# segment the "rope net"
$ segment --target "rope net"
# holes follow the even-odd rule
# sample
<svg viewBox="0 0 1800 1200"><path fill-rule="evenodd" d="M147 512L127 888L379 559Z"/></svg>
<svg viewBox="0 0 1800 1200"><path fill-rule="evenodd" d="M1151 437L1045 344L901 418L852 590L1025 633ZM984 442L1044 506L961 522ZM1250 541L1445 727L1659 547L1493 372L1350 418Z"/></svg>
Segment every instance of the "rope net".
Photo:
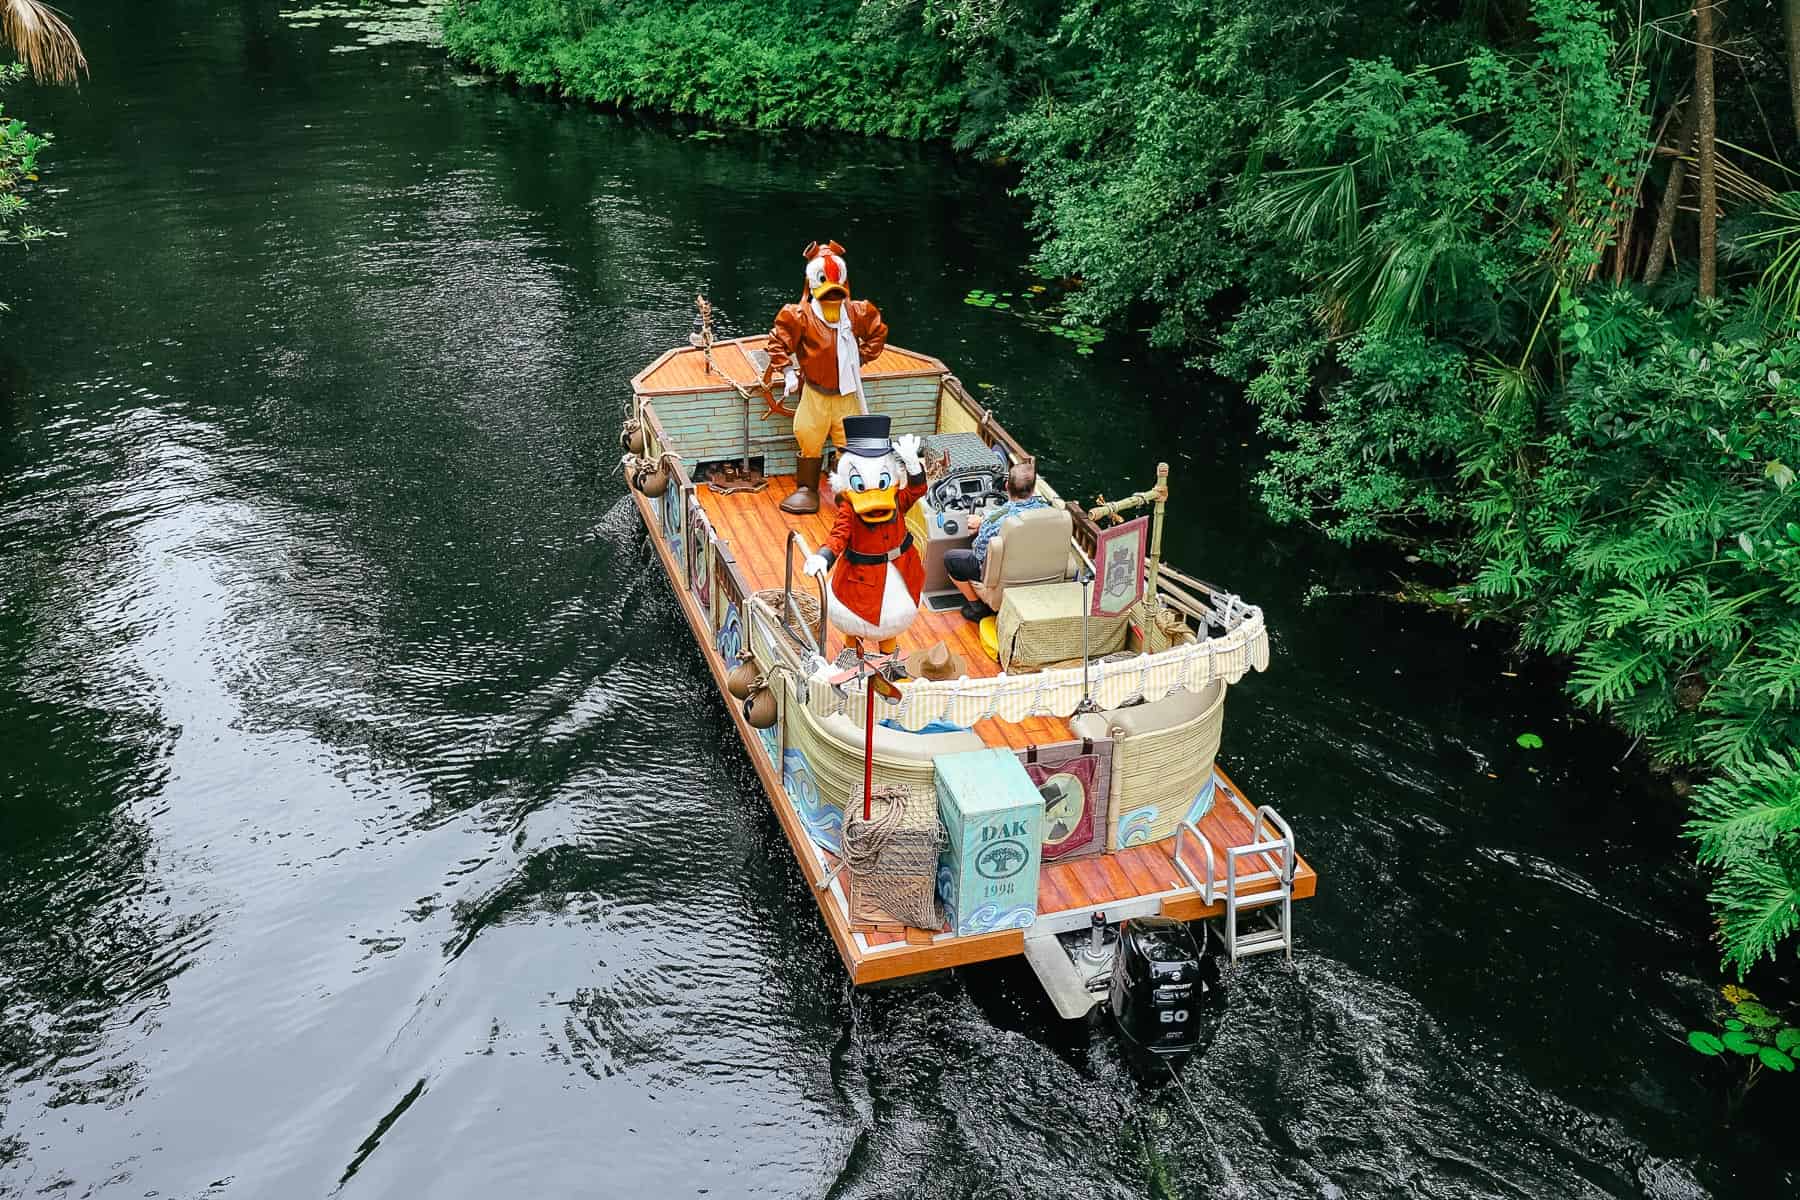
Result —
<svg viewBox="0 0 1800 1200"><path fill-rule="evenodd" d="M945 841L938 818L934 788L901 785L879 785L872 790L871 819L863 820L860 785L847 803L843 837L844 858L850 875L849 906L852 921L862 923L894 919L909 926L936 931L943 925L936 901L936 874L940 850Z"/></svg>

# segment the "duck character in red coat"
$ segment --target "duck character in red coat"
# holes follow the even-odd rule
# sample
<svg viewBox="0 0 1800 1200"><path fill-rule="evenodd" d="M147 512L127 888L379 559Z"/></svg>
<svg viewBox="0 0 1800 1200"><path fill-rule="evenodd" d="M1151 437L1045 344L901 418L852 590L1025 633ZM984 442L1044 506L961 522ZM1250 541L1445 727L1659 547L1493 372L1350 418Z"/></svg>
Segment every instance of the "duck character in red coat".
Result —
<svg viewBox="0 0 1800 1200"><path fill-rule="evenodd" d="M831 478L838 505L835 522L827 543L807 559L802 569L813 578L831 574L826 588L829 619L860 652L864 640L873 640L883 654L895 652L898 636L916 619L924 577L923 563L904 522L905 515L927 492L918 436L908 434L891 441L888 415L845 416L846 445Z"/></svg>

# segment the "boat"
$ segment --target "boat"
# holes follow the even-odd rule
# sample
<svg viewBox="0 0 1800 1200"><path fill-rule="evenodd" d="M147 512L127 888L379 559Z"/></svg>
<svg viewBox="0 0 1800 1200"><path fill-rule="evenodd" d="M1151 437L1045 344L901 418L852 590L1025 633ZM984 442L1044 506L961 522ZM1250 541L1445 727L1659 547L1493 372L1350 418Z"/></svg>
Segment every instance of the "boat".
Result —
<svg viewBox="0 0 1800 1200"><path fill-rule="evenodd" d="M1009 465L1031 457L938 358L889 345L862 370L868 409L923 440L929 491L904 517L926 564L925 594L916 621L900 638L900 656L944 646L960 661L958 677L904 679L845 683L850 658L825 620L822 587L800 567L829 534L833 511L791 516L778 506L793 490L796 453L789 421L762 380L764 337L714 340L704 299L699 331L632 377L623 468L648 539L851 980L858 986L1024 955L1063 1016L1076 1017L1100 1004L1121 923L1207 922L1201 937L1229 958L1294 950L1293 904L1316 893L1316 873L1297 851L1291 827L1271 804L1254 802L1216 762L1228 691L1268 662L1269 640L1260 609L1161 560L1161 518L1170 493L1167 467L1127 500L1087 508L1037 481L1051 513L1035 536L1063 539L1047 580L1008 586L996 618L975 624L942 571L942 550L967 542ZM991 849L972 867L953 830L938 831L937 927L910 926L870 907L845 859L845 813L855 809L866 769L874 784L936 794L943 813L953 786L1018 795L1018 778L1031 780L1038 843ZM1129 579L1113 570L1107 588L1142 586L1126 616L1093 617L1097 549L1135 508L1152 528ZM978 911L960 877L1007 894ZM952 785L950 768L969 766L978 782ZM1037 878L990 883L1023 867Z"/></svg>

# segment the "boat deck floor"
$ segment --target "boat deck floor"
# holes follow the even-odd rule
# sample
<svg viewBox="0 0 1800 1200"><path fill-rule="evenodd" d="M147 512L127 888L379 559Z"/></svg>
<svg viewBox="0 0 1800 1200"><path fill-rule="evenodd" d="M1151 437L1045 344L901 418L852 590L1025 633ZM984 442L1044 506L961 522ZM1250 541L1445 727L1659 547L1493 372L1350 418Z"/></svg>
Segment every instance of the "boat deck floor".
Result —
<svg viewBox="0 0 1800 1200"><path fill-rule="evenodd" d="M909 976L1023 953L1023 932L1015 930L964 936L918 930L889 931L851 925L840 884L829 881L836 859L812 843L783 789L779 764L770 762L738 704L727 704L848 969L857 984ZM1038 914L1074 928L1091 912L1137 908L1191 921L1223 915L1223 899L1210 903L1186 882L1174 864L1174 839L1110 853L1042 866ZM694 490L717 536L724 541L751 591L783 587L787 531L795 528L814 549L828 537L832 515L828 509L807 517L782 513L777 506L795 489L792 476L777 476L762 492L720 495L701 485ZM972 676L997 674L999 668L982 650L977 627L954 610L940 614L925 609L900 641L903 654L944 640L962 659ZM1253 843L1254 806L1220 769L1218 799L1199 825L1218 852ZM975 727L987 744L1019 749L1071 739L1066 719L1045 717L1014 724L990 719ZM703 613L680 581L683 575L660 537L650 539L719 685L724 688L725 665L713 648ZM1249 877L1240 878L1240 895L1251 896L1277 888L1273 872L1252 859ZM1294 883L1294 899L1312 896L1316 886L1315 872L1301 858ZM657 529L657 518L645 497L631 492L648 529ZM831 652L842 647L834 633Z"/></svg>

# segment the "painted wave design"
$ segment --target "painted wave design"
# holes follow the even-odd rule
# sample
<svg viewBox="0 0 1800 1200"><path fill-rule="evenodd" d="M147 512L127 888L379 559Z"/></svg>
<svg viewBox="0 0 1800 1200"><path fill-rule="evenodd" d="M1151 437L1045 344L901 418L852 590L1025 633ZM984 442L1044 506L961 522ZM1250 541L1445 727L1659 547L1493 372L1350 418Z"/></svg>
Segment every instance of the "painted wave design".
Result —
<svg viewBox="0 0 1800 1200"><path fill-rule="evenodd" d="M728 603L725 615L716 636L716 647L724 660L728 669L734 668L743 662L743 645L741 617L736 603Z"/></svg>
<svg viewBox="0 0 1800 1200"><path fill-rule="evenodd" d="M841 853L843 814L841 809L824 801L813 777L803 751L789 748L783 755L783 782L790 798L793 802L810 837L819 845L835 854Z"/></svg>
<svg viewBox="0 0 1800 1200"><path fill-rule="evenodd" d="M1217 776L1211 776L1205 785L1197 795L1186 813L1185 820L1190 823L1197 822L1213 809L1216 798Z"/></svg>
<svg viewBox="0 0 1800 1200"><path fill-rule="evenodd" d="M1127 813L1120 817L1117 824L1117 844L1123 848L1144 844L1150 841L1153 825L1159 814L1157 806L1147 806Z"/></svg>
<svg viewBox="0 0 1800 1200"><path fill-rule="evenodd" d="M989 932L1003 930L1027 928L1034 923L1036 914L1035 907L1030 905L1019 905L1005 910L993 902L976 908L969 916L966 927L968 932Z"/></svg>

